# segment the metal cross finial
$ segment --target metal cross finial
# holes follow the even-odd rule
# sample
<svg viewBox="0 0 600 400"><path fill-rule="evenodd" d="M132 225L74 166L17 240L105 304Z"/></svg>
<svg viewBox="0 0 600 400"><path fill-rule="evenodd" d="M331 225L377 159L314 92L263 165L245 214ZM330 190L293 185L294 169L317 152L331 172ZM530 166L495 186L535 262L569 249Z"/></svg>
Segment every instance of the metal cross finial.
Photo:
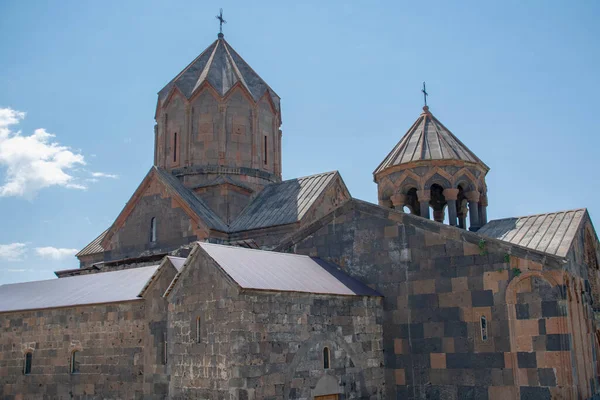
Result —
<svg viewBox="0 0 600 400"><path fill-rule="evenodd" d="M220 12L221 13L217 16L215 17L219 20L220 24L220 30L219 34L222 35L223 35L222 31L222 27L224 23L228 23L227 22L223 17L223 11L221 7Z"/></svg>
<svg viewBox="0 0 600 400"><path fill-rule="evenodd" d="M426 91L426 85L424 81L423 83L423 87L422 91L424 96L424 106L427 106L427 99L428 93Z"/></svg>

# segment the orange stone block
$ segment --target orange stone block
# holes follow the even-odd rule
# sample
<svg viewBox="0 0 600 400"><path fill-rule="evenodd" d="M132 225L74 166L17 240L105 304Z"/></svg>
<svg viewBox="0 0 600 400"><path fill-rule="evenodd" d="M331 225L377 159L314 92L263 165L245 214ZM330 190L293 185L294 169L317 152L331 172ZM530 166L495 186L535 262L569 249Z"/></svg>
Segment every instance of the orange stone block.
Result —
<svg viewBox="0 0 600 400"><path fill-rule="evenodd" d="M453 278L451 279L452 289L453 292L463 292L468 291L468 278L466 277L459 277L457 278Z"/></svg>
<svg viewBox="0 0 600 400"><path fill-rule="evenodd" d="M533 350L532 340L531 336L518 336L516 339L516 350L520 352L532 352Z"/></svg>
<svg viewBox="0 0 600 400"><path fill-rule="evenodd" d="M528 381L529 381L528 374L528 370L530 369L524 368L517 368L517 377L516 375L517 381L514 383L516 383L520 386L529 386Z"/></svg>
<svg viewBox="0 0 600 400"><path fill-rule="evenodd" d="M530 261L529 262L529 268L530 270L534 270L541 271L543 268L542 264L536 262Z"/></svg>
<svg viewBox="0 0 600 400"><path fill-rule="evenodd" d="M395 372L396 384L399 385L405 385L405 370L403 369L396 369Z"/></svg>
<svg viewBox="0 0 600 400"><path fill-rule="evenodd" d="M432 353L430 354L430 358L431 368L434 369L445 369L446 367L446 354L444 353Z"/></svg>
<svg viewBox="0 0 600 400"><path fill-rule="evenodd" d="M436 234L430 233L425 233L424 237L425 241L425 245L428 247L431 246L444 244L446 243L446 239L444 236Z"/></svg>
<svg viewBox="0 0 600 400"><path fill-rule="evenodd" d="M536 351L536 362L537 368L545 368L547 367L546 358L546 352L542 351L538 351L537 353Z"/></svg>
<svg viewBox="0 0 600 400"><path fill-rule="evenodd" d="M488 390L488 400L502 400L517 399L518 397L517 392L517 388L513 386L490 386Z"/></svg>
<svg viewBox="0 0 600 400"><path fill-rule="evenodd" d="M462 292L454 293L456 292L443 293L438 294L439 304L445 307L467 307L471 306L472 302L471 297L471 292Z"/></svg>
<svg viewBox="0 0 600 400"><path fill-rule="evenodd" d="M454 353L455 349L454 342L454 338L443 338L442 341L442 350L446 353Z"/></svg>
<svg viewBox="0 0 600 400"><path fill-rule="evenodd" d="M478 245L473 244L469 243L465 243L463 244L464 254L465 256L474 255L480 255L481 251L481 250Z"/></svg>
<svg viewBox="0 0 600 400"><path fill-rule="evenodd" d="M508 280L508 270L504 270L500 271L485 272L483 281L484 285L484 290L491 290L495 293L499 291L499 282Z"/></svg>
<svg viewBox="0 0 600 400"><path fill-rule="evenodd" d="M517 337L524 336L528 336L531 341L531 336L535 336L539 335L539 325L537 320L523 319L525 320L515 320L516 331Z"/></svg>
<svg viewBox="0 0 600 400"><path fill-rule="evenodd" d="M551 317L546 319L546 334L562 334L569 333L568 328L567 321L567 317Z"/></svg>
<svg viewBox="0 0 600 400"><path fill-rule="evenodd" d="M516 290L516 294L517 293L531 292L532 290L531 283L531 279L529 278L525 279L524 279L518 283Z"/></svg>
<svg viewBox="0 0 600 400"><path fill-rule="evenodd" d="M394 339L394 350L395 354L404 354L404 347L405 341L402 339Z"/></svg>
<svg viewBox="0 0 600 400"><path fill-rule="evenodd" d="M413 294L426 294L435 293L435 282L434 278L429 280L424 280L414 281L412 284L413 290Z"/></svg>
<svg viewBox="0 0 600 400"><path fill-rule="evenodd" d="M386 226L384 229L384 237L389 238L398 236L398 226L396 225L392 226Z"/></svg>
<svg viewBox="0 0 600 400"><path fill-rule="evenodd" d="M509 352L505 352L504 355L505 368L508 369L512 369L514 368L513 361L514 357L514 353Z"/></svg>

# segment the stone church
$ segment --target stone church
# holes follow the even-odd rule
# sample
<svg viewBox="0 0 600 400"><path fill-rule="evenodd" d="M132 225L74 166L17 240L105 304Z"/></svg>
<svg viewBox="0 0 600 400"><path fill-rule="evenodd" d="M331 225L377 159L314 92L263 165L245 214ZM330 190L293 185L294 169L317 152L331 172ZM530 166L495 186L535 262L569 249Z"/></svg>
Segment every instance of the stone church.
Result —
<svg viewBox="0 0 600 400"><path fill-rule="evenodd" d="M486 175L489 168L426 108L372 174L378 188L378 205L354 199L337 171L282 181L282 112L279 96L240 56L221 35L157 94L154 164L111 226L78 253L80 269L56 271L57 279L0 286L0 392L3 399L461 399L590 399L599 392L600 317L599 241L586 208L488 221Z"/></svg>

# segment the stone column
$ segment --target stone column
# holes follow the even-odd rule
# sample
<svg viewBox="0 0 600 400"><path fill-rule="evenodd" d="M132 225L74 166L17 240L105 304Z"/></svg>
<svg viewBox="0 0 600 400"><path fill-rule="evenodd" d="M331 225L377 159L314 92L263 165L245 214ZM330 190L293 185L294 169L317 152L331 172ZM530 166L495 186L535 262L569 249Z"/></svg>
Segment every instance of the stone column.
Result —
<svg viewBox="0 0 600 400"><path fill-rule="evenodd" d="M469 214L470 220L470 224L469 231L477 231L480 227L479 215L478 210L479 206L480 194L478 191L472 191L465 194L468 201Z"/></svg>
<svg viewBox="0 0 600 400"><path fill-rule="evenodd" d="M487 194L482 194L480 198L479 207L479 211L480 227L484 226L487 222L487 211L488 201Z"/></svg>
<svg viewBox="0 0 600 400"><path fill-rule="evenodd" d="M417 193L418 200L420 204L420 211L421 217L425 218L430 219L429 202L431 199L431 195L430 190L418 190Z"/></svg>
<svg viewBox="0 0 600 400"><path fill-rule="evenodd" d="M403 208L406 203L406 195L402 194L395 194L390 197L390 199L392 203L394 209L398 211L403 212Z"/></svg>
<svg viewBox="0 0 600 400"><path fill-rule="evenodd" d="M449 220L449 224L452 226L457 226L457 208L456 204L457 198L459 191L459 189L444 189L443 194L446 200L448 208Z"/></svg>

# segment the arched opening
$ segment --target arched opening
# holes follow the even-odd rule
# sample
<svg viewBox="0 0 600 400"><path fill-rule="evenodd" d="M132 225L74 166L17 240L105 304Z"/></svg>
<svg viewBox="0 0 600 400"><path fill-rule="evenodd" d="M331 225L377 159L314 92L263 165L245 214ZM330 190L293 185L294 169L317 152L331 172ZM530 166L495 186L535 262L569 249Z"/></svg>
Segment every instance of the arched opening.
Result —
<svg viewBox="0 0 600 400"><path fill-rule="evenodd" d="M175 132L173 138L173 161L174 163L177 162L177 132Z"/></svg>
<svg viewBox="0 0 600 400"><path fill-rule="evenodd" d="M323 368L325 369L329 369L330 367L330 352L328 347L324 347L323 350Z"/></svg>
<svg viewBox="0 0 600 400"><path fill-rule="evenodd" d="M157 238L156 219L155 217L152 217L150 223L150 242L152 243L156 242Z"/></svg>
<svg viewBox="0 0 600 400"><path fill-rule="evenodd" d="M406 204L410 210L411 213L415 215L420 216L420 207L417 195L417 189L413 187L413 188L409 189L406 194Z"/></svg>
<svg viewBox="0 0 600 400"><path fill-rule="evenodd" d="M197 343L201 343L201 319L202 318L198 317L196 319L196 341Z"/></svg>
<svg viewBox="0 0 600 400"><path fill-rule="evenodd" d="M434 221L442 223L444 220L444 209L446 205L446 200L442 190L444 190L442 186L438 184L433 184L430 189L431 199L429 203L432 209L433 213Z"/></svg>
<svg viewBox="0 0 600 400"><path fill-rule="evenodd" d="M79 354L79 350L75 350L71 353L70 368L70 373L72 374L79 373L80 371L80 363L78 358Z"/></svg>
<svg viewBox="0 0 600 400"><path fill-rule="evenodd" d="M30 351L25 354L24 365L24 367L23 371L24 375L28 375L31 373L32 363L32 352Z"/></svg>

